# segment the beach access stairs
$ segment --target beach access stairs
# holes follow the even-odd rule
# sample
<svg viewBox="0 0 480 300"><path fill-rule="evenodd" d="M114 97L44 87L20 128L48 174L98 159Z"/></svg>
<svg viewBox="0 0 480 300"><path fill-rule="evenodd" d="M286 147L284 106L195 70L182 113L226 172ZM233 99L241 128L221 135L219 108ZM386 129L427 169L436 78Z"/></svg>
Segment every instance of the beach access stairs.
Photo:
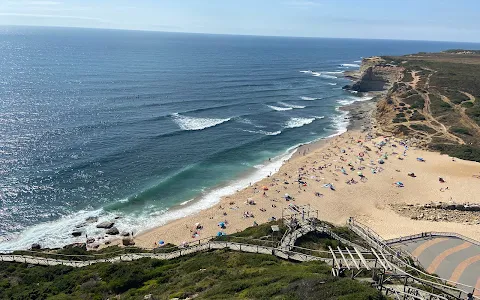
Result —
<svg viewBox="0 0 480 300"><path fill-rule="evenodd" d="M278 245L268 246L255 244L256 240L238 242L238 237L223 236L221 241L210 238L199 240L184 247L145 249L126 247L120 251L101 254L81 255L68 255L42 251L18 251L6 250L0 251L0 261L24 263L33 265L83 267L99 263L115 263L125 261L132 261L145 258L168 260L203 251L226 249L250 253L273 255L280 258L299 262L316 261L322 261L332 266L332 276L344 276L347 269L354 279L366 271L372 274L372 278L367 280L380 291L396 299L436 299L440 300L451 299L466 299L469 292L474 293L474 288L432 276L416 268L413 261L409 258L408 254L392 248L377 234L366 226L351 218L346 225L370 246L369 250L361 246L348 241L334 233L328 225L315 219L310 219L296 223L295 227L289 228ZM314 231L323 232L339 240L345 246L333 248L329 246L327 250L315 250L295 246L295 241L302 236ZM138 253L127 253L134 250Z"/></svg>
<svg viewBox="0 0 480 300"><path fill-rule="evenodd" d="M475 293L475 288L458 282L451 281L431 275L423 271L418 268L408 252L400 249L395 249L390 246L393 242L398 242L397 239L387 241L370 228L351 217L347 222L347 226L371 246L371 251L385 256L384 264L391 268L385 268L376 275L378 279L376 283L381 288L392 288L384 283L394 279L399 280L404 282L404 293L407 289L414 291L415 286L421 286L423 291L429 291L432 295L436 295L438 298L424 298L427 299L480 299ZM472 298L469 298L469 293Z"/></svg>

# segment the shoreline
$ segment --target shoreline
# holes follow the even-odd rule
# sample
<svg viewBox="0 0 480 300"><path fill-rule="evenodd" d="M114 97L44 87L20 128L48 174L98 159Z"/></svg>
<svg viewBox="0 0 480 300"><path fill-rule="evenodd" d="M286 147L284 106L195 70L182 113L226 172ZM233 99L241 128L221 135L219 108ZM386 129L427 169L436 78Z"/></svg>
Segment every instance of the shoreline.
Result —
<svg viewBox="0 0 480 300"><path fill-rule="evenodd" d="M221 204L225 204L227 199L244 190L257 185L264 180L269 178L279 172L284 165L294 163L297 159L314 152L320 150L328 145L329 141L350 131L360 131L364 132L372 128L372 114L377 102L379 95L375 95L372 99L356 101L350 104L339 107L339 110L348 113L342 117L349 122L346 131L338 133L302 144L292 148L291 152L280 155L282 162L281 166L274 172L247 186L231 195L222 196L219 202L210 207L184 216L180 218L168 221L164 224L138 233L135 237L136 244L147 248L156 246L154 244L148 245L147 240L151 240L151 235L158 235L158 231L168 226L169 227L174 223L181 223L182 220L191 219L198 219L198 221L190 224L200 223L204 223L198 218L202 213L212 209L216 206L224 207ZM112 240L112 245L120 244L121 240ZM177 209L182 209L182 204L172 207L172 210ZM201 199L196 199L188 202L187 205L193 204ZM220 189L226 186L218 186L211 190ZM172 241L166 237L164 239L167 243ZM173 238L180 245L179 238ZM236 232L243 230L244 228L237 228ZM244 179L241 176L236 181ZM287 159L282 159L282 157L290 157ZM207 238L207 236L203 236L199 238ZM190 227L186 224L185 228Z"/></svg>
<svg viewBox="0 0 480 300"><path fill-rule="evenodd" d="M367 169L363 171L368 179L366 182L360 182L355 169L348 177L341 174L340 167L346 167L346 162L355 159L357 149L363 149L365 143L371 148L375 148L375 142L384 141L384 137L374 137L375 123L373 115L380 94L370 100L355 102L340 109L349 113L345 118L350 122L346 132L299 146L291 158L285 161L279 171L231 195L223 197L214 206L141 233L133 238L137 246L149 248L156 247L159 240L175 244L187 243L221 234L235 233L253 225L267 222L273 218L280 219L283 208L291 204L299 205L311 204L312 208L319 210L319 218L337 225L345 225L346 220L352 216L373 229L386 239L422 232L433 231L459 232L468 237L480 240L480 230L472 223L458 223L438 221L416 220L400 215L392 208L391 204L425 204L440 200L447 201L466 202L480 194L480 185L474 185L479 179L472 178L472 174L480 169L480 163L459 160L434 152L411 148L408 155L402 160L394 158L400 139L389 138L384 154L392 157L382 165L375 164L381 171L373 175ZM437 190L439 175L448 178L450 188L448 192ZM409 170L423 175L424 179L414 179L407 176ZM323 188L325 184L333 183L336 188L335 193ZM354 161L355 168L365 168L369 163ZM397 181L405 182L405 188L399 189L392 184ZM428 163L419 165L415 157L424 157ZM296 183L298 176L306 182L305 186ZM357 184L348 185L343 181L353 179ZM288 202L283 195L290 194L294 199ZM373 160L377 154L364 151ZM195 223L201 223L202 229L195 229ZM219 228L218 223L225 223L225 229ZM247 204L253 200L254 204ZM354 141L361 140L360 144Z"/></svg>

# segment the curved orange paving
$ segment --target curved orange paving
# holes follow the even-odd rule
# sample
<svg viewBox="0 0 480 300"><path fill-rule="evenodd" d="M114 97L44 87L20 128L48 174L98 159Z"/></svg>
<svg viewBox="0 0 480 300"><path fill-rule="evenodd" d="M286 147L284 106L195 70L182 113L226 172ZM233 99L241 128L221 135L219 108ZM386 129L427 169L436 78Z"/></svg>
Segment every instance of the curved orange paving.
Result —
<svg viewBox="0 0 480 300"><path fill-rule="evenodd" d="M467 242L466 242L462 244L444 251L437 256L435 258L429 266L426 271L430 273L434 273L438 267L443 261L444 259L450 255L460 251L466 249L472 245L471 243Z"/></svg>
<svg viewBox="0 0 480 300"><path fill-rule="evenodd" d="M474 295L476 296L480 296L480 275L479 277L476 284L475 289Z"/></svg>
<svg viewBox="0 0 480 300"><path fill-rule="evenodd" d="M477 256L473 256L463 261L456 267L451 276L450 281L458 282L459 279L467 267L474 263L478 261L480 261L480 255L475 255Z"/></svg>
<svg viewBox="0 0 480 300"><path fill-rule="evenodd" d="M427 248L443 241L447 240L447 238L437 238L435 239L429 240L425 242L416 248L411 254L415 257L419 257L421 253L423 253Z"/></svg>

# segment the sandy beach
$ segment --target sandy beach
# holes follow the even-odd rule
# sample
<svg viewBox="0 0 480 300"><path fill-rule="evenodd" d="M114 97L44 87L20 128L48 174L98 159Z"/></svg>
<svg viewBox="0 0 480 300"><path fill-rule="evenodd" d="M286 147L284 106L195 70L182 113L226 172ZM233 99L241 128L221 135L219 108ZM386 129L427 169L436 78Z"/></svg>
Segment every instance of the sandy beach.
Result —
<svg viewBox="0 0 480 300"><path fill-rule="evenodd" d="M344 225L349 217L354 217L369 226L386 239L422 232L433 231L455 232L480 241L480 226L474 221L468 223L416 220L400 215L391 208L390 204L426 204L432 202L480 203L480 180L472 175L480 175L480 164L452 158L448 156L411 147L405 148L401 139L390 137L376 136L372 131L374 121L370 116L375 106L375 101L355 103L349 107L351 123L347 132L335 137L300 147L292 157L284 163L278 172L230 196L225 197L215 206L192 215L170 222L163 226L138 234L135 238L136 246L153 248L160 239L167 243L180 244L214 236L220 231L226 234L234 233L252 225L267 222L273 218L279 219L282 215L282 209L291 204L301 205L310 204L313 210L318 210L319 219L327 221L340 226ZM200 223L203 229L195 230L195 223ZM225 229L219 228L220 221L226 224ZM439 183L439 177L445 179L444 183ZM404 186L399 188L396 182L401 182ZM417 177L408 176L412 171ZM423 158L424 162L418 161L419 157ZM291 198L284 197L287 193Z"/></svg>

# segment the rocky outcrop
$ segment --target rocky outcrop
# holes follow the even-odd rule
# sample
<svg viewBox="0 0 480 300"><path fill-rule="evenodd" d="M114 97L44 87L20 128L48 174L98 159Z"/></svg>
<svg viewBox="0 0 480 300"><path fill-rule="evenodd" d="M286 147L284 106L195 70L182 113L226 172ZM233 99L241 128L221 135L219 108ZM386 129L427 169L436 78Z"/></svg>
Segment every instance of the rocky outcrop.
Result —
<svg viewBox="0 0 480 300"><path fill-rule="evenodd" d="M31 245L31 250L39 250L41 249L41 245L37 243L35 243Z"/></svg>
<svg viewBox="0 0 480 300"><path fill-rule="evenodd" d="M363 59L361 67L358 73L351 73L346 74L346 78L354 79L358 78L352 85L344 87L344 88L355 91L361 92L384 91L388 89L396 82L402 78L404 69L403 67L388 64L382 58L377 57Z"/></svg>
<svg viewBox="0 0 480 300"><path fill-rule="evenodd" d="M108 229L113 227L114 223L115 222L105 221L107 222L102 222L96 225L97 228L103 228Z"/></svg>
<svg viewBox="0 0 480 300"><path fill-rule="evenodd" d="M129 238L123 238L122 240L122 244L125 246L131 246L135 245L135 241L134 243L133 239Z"/></svg>
<svg viewBox="0 0 480 300"><path fill-rule="evenodd" d="M87 249L86 247L86 243L72 243L74 244L70 244L63 247L63 249L70 249L77 248L85 250Z"/></svg>
<svg viewBox="0 0 480 300"><path fill-rule="evenodd" d="M93 217L94 216L90 217L87 217L86 220L87 223L94 223L98 221L98 217Z"/></svg>
<svg viewBox="0 0 480 300"><path fill-rule="evenodd" d="M395 204L390 206L399 214L408 217L413 220L422 220L440 222L440 221L461 223L475 225L480 223L480 204L475 204L465 203L461 204L453 203L438 202L436 203L431 203L422 205L418 204L417 205L407 204Z"/></svg>
<svg viewBox="0 0 480 300"><path fill-rule="evenodd" d="M113 227L109 228L106 232L106 234L112 235L116 235L119 234L119 230L115 227Z"/></svg>
<svg viewBox="0 0 480 300"><path fill-rule="evenodd" d="M72 236L77 237L78 237L82 235L82 232L80 231L73 231L72 234Z"/></svg>

